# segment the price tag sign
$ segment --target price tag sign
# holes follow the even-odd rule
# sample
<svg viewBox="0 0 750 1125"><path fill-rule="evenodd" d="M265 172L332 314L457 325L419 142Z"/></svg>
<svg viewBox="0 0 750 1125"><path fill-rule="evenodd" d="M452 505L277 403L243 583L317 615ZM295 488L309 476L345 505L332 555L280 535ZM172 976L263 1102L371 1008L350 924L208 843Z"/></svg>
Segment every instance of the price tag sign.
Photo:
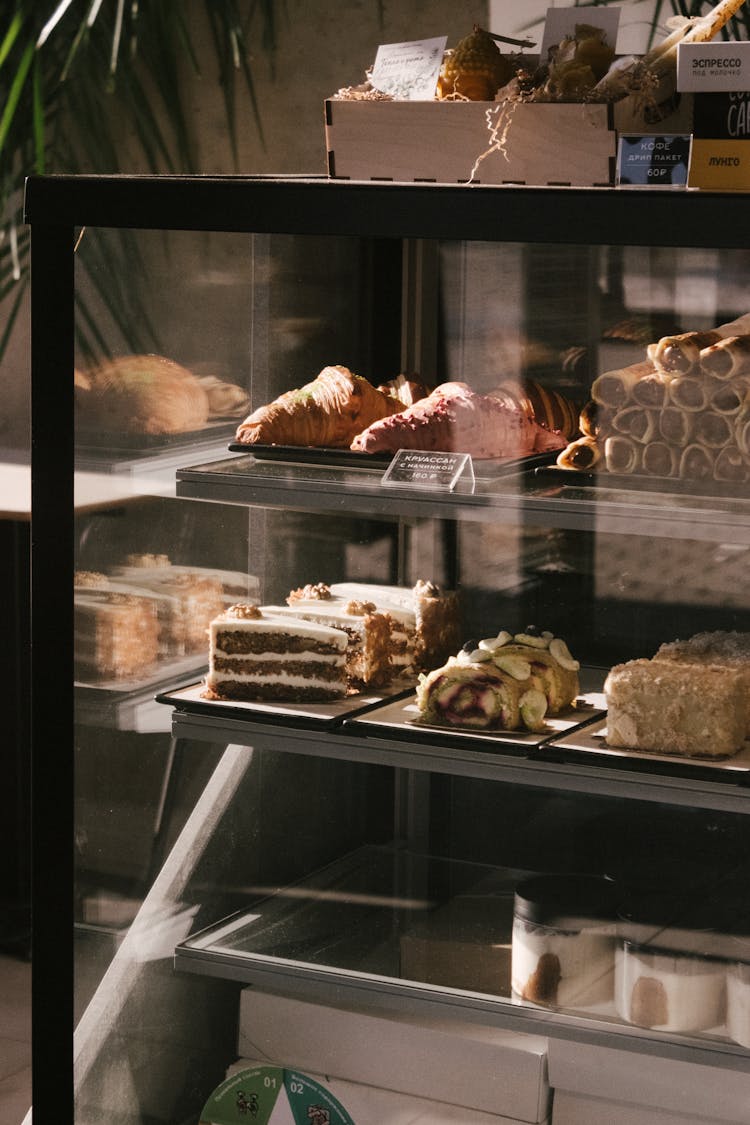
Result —
<svg viewBox="0 0 750 1125"><path fill-rule="evenodd" d="M622 135L619 142L618 159L618 184L655 187L683 187L687 182L690 152L690 135L647 136Z"/></svg>
<svg viewBox="0 0 750 1125"><path fill-rule="evenodd" d="M693 100L693 134L688 187L709 190L750 190L750 92L731 92L696 94Z"/></svg>
<svg viewBox="0 0 750 1125"><path fill-rule="evenodd" d="M372 86L376 89L389 94L398 100L430 100L434 98L448 37L441 37L424 40L381 45L378 49L370 78Z"/></svg>
<svg viewBox="0 0 750 1125"><path fill-rule="evenodd" d="M461 478L465 476L473 489L475 482L472 459L470 455L450 452L424 451L401 449L395 455L389 467L384 474L381 483L385 487L400 487L430 491L453 491Z"/></svg>

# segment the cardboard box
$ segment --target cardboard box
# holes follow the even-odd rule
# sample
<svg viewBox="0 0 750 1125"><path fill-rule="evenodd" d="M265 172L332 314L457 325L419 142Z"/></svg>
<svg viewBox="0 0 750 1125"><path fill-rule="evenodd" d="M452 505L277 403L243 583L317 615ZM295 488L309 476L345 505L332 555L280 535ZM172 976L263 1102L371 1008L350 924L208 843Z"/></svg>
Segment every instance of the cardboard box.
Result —
<svg viewBox="0 0 750 1125"><path fill-rule="evenodd" d="M566 1104L560 1091L597 1099L611 1099L637 1116L623 1117L623 1122L649 1125L662 1122L657 1111L668 1114L663 1125L678 1125L702 1122L706 1125L746 1125L750 1117L750 1072L715 1068L679 1060L650 1055L644 1052L636 1053L552 1038L549 1042L549 1081L554 1090L554 1102ZM606 1115L598 1120L618 1125L620 1119ZM553 1125L558 1124L553 1112Z"/></svg>
<svg viewBox="0 0 750 1125"><path fill-rule="evenodd" d="M647 107L628 98L614 104L502 103L434 101L422 102L326 100L325 123L329 176L339 179L413 181L452 183L600 186L614 184L618 134L654 134L691 133L691 100L689 95L669 95L657 105Z"/></svg>
<svg viewBox="0 0 750 1125"><path fill-rule="evenodd" d="M713 1116L709 1123L705 1117L699 1118L692 1115L688 1116L681 1112L675 1113L650 1107L614 1102L608 1099L591 1097L569 1093L564 1091L555 1091L553 1104L552 1125L636 1125L725 1125Z"/></svg>
<svg viewBox="0 0 750 1125"><path fill-rule="evenodd" d="M307 1074L308 1077L319 1083L333 1094L357 1125L519 1125L518 1119L468 1109L348 1081L317 1074ZM247 1067L269 1065L257 1060L240 1059L228 1069L227 1078ZM551 1119L547 1117L542 1125L551 1125Z"/></svg>
<svg viewBox="0 0 750 1125"><path fill-rule="evenodd" d="M335 1004L313 1002L260 991L251 987L241 993L239 1021L238 1054L244 1058L257 1058L313 1074L320 1074L537 1125L549 1116L550 1094L547 1078L547 1040L541 1037L520 1034L450 1018L408 1017L361 1007L356 1010Z"/></svg>
<svg viewBox="0 0 750 1125"><path fill-rule="evenodd" d="M456 898L417 921L400 939L401 977L417 981L497 995L510 996L511 944L513 917L513 896L465 895Z"/></svg>

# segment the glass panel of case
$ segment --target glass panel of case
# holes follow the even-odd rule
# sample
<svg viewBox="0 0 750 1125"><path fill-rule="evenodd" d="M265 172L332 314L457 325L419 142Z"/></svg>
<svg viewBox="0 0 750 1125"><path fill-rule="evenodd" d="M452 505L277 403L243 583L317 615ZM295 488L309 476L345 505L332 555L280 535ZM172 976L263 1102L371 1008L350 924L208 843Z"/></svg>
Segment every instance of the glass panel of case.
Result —
<svg viewBox="0 0 750 1125"><path fill-rule="evenodd" d="M600 481L575 480L595 512L585 530L524 518L525 489L547 488L546 477L498 486L518 502L513 517L464 521L459 497L448 518L417 518L406 502L376 516L365 503L317 511L194 503L175 496L174 469L206 462L219 478L238 421L255 407L311 380L328 363L343 363L376 384L404 372L430 382L463 381L485 394L507 381L531 380L573 402L577 414L601 373L643 362L649 346L666 334L708 329L746 313L748 252L449 242L422 248L431 283L413 293L403 283L408 252L398 241L314 236L236 236L87 230L78 247L76 604L79 1008L82 1013L116 949L112 981L132 1009L94 1030L93 1015L83 1014L82 1039L90 1045L79 1102L86 1108L112 1105L112 1091L154 1120L182 1120L144 1051L144 1009L159 995L167 1007L191 994L211 1023L234 1009L237 987L171 973L171 955L178 945L183 968L196 970L194 954L216 954L212 973L240 981L256 958L334 971L338 979L370 973L709 1042L731 1055L748 1046L747 817L437 775L416 790L423 805L404 816L399 769L172 739L168 710L152 703L161 687L201 681L208 659L207 623L235 601L280 604L298 586L342 581L413 585L419 578L461 591L462 637L477 638L530 624L564 637L599 688L610 665L704 629L748 629L747 548L742 543L615 533L596 522ZM532 876L608 878L624 889L616 909L584 926L571 908L520 915L516 892ZM606 998L570 1004L555 993L588 938L610 958ZM225 1034L213 1046L210 1064L193 1071L183 1087L186 1103L222 1074L233 1044ZM697 494L709 508L715 479L658 481L656 504ZM123 1038L139 1041L131 1073L150 1075L144 1099L128 1081L119 1062ZM612 482L606 503L653 486L639 474ZM510 956L520 950L536 963L513 993ZM344 497L349 483L366 478L376 492L382 468L331 477ZM746 501L746 481L719 481L718 496ZM182 1063L208 1056L202 1030ZM202 388L177 419L185 385ZM257 462L258 477L288 470ZM247 926L222 921L234 911Z"/></svg>

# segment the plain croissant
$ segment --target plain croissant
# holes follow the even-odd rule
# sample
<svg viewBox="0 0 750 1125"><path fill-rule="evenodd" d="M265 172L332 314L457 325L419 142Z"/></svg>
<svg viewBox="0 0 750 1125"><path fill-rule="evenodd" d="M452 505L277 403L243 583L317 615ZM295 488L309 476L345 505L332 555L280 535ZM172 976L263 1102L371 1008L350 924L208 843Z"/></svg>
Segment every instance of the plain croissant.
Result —
<svg viewBox="0 0 750 1125"><path fill-rule="evenodd" d="M286 392L268 404L258 408L241 423L236 434L237 441L246 444L264 444L348 448L355 436L374 422L402 410L404 404L393 396L376 389L366 380L342 366L328 366L311 382L300 388Z"/></svg>

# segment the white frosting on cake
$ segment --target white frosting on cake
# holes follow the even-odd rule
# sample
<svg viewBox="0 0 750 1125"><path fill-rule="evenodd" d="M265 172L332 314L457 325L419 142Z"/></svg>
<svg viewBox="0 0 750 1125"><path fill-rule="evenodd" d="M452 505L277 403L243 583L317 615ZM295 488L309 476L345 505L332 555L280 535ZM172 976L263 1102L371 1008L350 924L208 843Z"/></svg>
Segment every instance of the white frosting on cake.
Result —
<svg viewBox="0 0 750 1125"><path fill-rule="evenodd" d="M412 588L353 582L343 582L330 585L331 591L335 596L348 601L372 602L381 611L387 611L393 620L413 631L416 627L417 619L416 598Z"/></svg>
<svg viewBox="0 0 750 1125"><path fill-rule="evenodd" d="M347 636L342 630L295 616L291 610L287 611L284 607L261 607L262 617L236 618L225 612L210 623L210 633L212 649L219 651L217 647L217 637L219 633L242 632L285 634L309 638L312 641L321 641L336 647L342 653L346 650L348 643ZM298 660L304 654L282 654L287 658L292 655Z"/></svg>

